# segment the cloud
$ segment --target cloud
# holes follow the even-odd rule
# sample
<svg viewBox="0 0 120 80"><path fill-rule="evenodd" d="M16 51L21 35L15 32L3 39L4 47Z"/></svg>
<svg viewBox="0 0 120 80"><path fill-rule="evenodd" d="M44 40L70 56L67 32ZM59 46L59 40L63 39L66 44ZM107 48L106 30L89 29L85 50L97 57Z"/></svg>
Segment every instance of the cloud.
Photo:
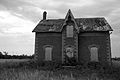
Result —
<svg viewBox="0 0 120 80"><path fill-rule="evenodd" d="M113 57L120 57L120 53L119 55L120 51L120 48L119 50L120 46L120 36L119 38L120 34L119 35L113 34L111 34L111 42L112 54Z"/></svg>
<svg viewBox="0 0 120 80"><path fill-rule="evenodd" d="M6 0L0 0L0 10L2 10L3 12L3 10L11 12L13 15L17 16L16 14L20 14L18 16L21 15L22 15L22 18L29 18L27 19L31 20L35 22L39 20L39 17L42 10L41 8L34 6L34 4L28 3L22 0L16 0L12 1Z"/></svg>
<svg viewBox="0 0 120 80"><path fill-rule="evenodd" d="M117 55L118 57L120 50L119 51L120 43L119 45L120 37L119 39L120 33L120 27L119 29L120 21L120 1L118 0L78 0L0 0L0 39L1 37L0 44L0 49L5 48L12 52L12 50L17 51L17 52L20 50L24 50L24 52L28 50L28 52L31 51L31 53L33 52L34 36L31 32L33 29L42 18L43 11L46 10L47 12L47 18L65 18L68 9L71 9L73 13L74 17L105 17L114 30L112 34L111 33L112 45L112 51L114 54L113 56ZM18 51L14 49L15 47L16 45L18 50ZM6 42L5 44L3 43ZM29 40L31 41L28 41ZM27 41L29 42L26 42ZM117 47L114 47L115 46Z"/></svg>
<svg viewBox="0 0 120 80"><path fill-rule="evenodd" d="M0 11L0 26L1 24L0 29L0 51L7 51L11 54L13 54L13 52L18 54L32 54L34 49L33 49L32 45L33 47L34 41L34 35L32 33L33 28L35 27L35 23L25 18L18 17L18 15L16 16L7 11ZM21 16L20 14L19 16Z"/></svg>
<svg viewBox="0 0 120 80"><path fill-rule="evenodd" d="M0 18L1 30L5 33L16 33L20 32L23 33L32 31L33 27L34 29L35 23L32 22L32 21L25 19L23 19L19 17L15 16L10 13L6 11L0 11Z"/></svg>
<svg viewBox="0 0 120 80"><path fill-rule="evenodd" d="M27 54L28 55L33 54L34 50L34 35L32 34L16 34L18 35L12 34L14 35L0 36L0 51L6 51L10 53L8 54Z"/></svg>

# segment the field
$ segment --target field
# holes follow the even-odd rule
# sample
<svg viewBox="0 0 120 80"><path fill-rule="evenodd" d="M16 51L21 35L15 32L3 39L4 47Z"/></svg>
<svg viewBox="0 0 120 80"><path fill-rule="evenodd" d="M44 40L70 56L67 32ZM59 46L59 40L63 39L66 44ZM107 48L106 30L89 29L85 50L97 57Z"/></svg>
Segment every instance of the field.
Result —
<svg viewBox="0 0 120 80"><path fill-rule="evenodd" d="M113 60L112 62L114 67L120 67L120 61L117 61Z"/></svg>
<svg viewBox="0 0 120 80"><path fill-rule="evenodd" d="M44 66L37 66L37 65L33 63L32 64L30 59L1 59L0 62L0 80L120 80L116 78L119 77L115 75L117 74L107 74L104 70L94 69L90 69L85 67L79 66L78 66L75 68L67 67L69 68L57 67L57 68L50 65ZM110 73L112 72L107 72Z"/></svg>
<svg viewBox="0 0 120 80"><path fill-rule="evenodd" d="M11 62L25 62L31 60L29 59L0 59L0 63Z"/></svg>

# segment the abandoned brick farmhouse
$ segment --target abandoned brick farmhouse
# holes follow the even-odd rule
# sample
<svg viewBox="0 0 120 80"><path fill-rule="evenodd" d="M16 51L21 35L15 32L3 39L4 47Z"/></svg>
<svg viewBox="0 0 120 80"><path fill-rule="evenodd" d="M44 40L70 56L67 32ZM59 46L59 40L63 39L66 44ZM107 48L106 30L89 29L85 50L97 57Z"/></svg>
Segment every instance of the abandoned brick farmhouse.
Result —
<svg viewBox="0 0 120 80"><path fill-rule="evenodd" d="M111 52L110 35L110 31L112 31L112 29L108 23L103 17L97 18L74 18L73 14L72 14L71 10L68 10L68 11L65 18L63 19L46 19L47 12L44 12L43 14L43 18L38 24L33 31L34 33L35 31L35 59L40 62L43 61L54 61L65 64L82 63L95 62L110 63L111 61Z"/></svg>

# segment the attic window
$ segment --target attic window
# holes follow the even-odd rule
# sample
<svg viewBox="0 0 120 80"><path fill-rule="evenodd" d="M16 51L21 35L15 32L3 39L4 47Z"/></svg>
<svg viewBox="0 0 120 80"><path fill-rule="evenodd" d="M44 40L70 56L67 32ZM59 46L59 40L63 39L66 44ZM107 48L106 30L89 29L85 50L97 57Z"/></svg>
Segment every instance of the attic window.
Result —
<svg viewBox="0 0 120 80"><path fill-rule="evenodd" d="M69 26L68 24L67 29L67 37L73 37L73 26L71 25Z"/></svg>

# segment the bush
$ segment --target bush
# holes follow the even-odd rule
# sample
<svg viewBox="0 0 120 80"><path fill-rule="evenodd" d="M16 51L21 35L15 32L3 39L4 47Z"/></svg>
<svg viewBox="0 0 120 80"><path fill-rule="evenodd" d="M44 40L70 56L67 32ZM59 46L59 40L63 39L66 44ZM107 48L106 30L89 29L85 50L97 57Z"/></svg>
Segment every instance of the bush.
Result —
<svg viewBox="0 0 120 80"><path fill-rule="evenodd" d="M99 69L104 66L100 63L98 62L90 62L87 64L88 68L93 69Z"/></svg>

